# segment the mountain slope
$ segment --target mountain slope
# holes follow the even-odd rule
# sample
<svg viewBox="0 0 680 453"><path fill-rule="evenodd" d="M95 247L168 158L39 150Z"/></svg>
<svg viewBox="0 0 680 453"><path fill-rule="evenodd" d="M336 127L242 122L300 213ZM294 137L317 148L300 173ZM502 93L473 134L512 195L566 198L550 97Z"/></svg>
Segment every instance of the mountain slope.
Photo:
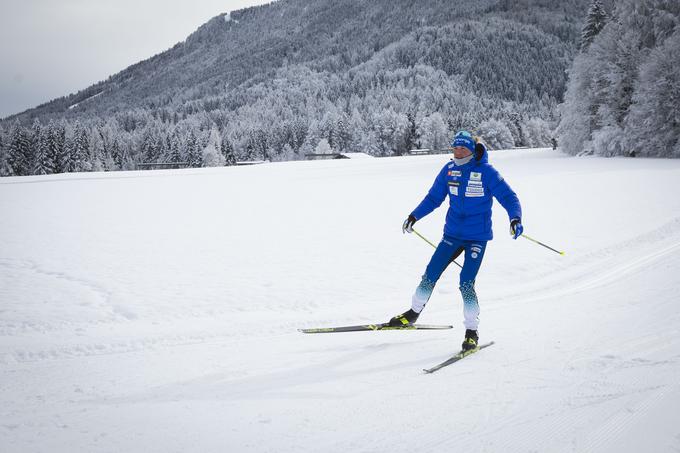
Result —
<svg viewBox="0 0 680 453"><path fill-rule="evenodd" d="M550 6L550 2L527 2L505 6L493 0L448 2L430 0L425 2L394 1L360 2L347 0L310 2L284 0L268 5L232 12L228 21L220 14L201 27L184 42L165 52L133 66L75 95L57 100L21 115L20 120L32 117L47 118L50 113L71 116L87 114L107 114L126 109L177 105L187 101L224 93L226 86L237 87L246 82L246 86L272 78L276 70L287 65L305 64L315 69L332 69L340 74L372 58L375 53L389 44L398 42L416 29L466 23L473 27L495 31L500 27L489 22L489 18L506 18L516 24L542 24L522 29L528 36L501 36L494 46L500 51L493 55L484 54L485 59L493 58L502 67L508 67L512 57L499 49L513 47L513 40L534 50L539 64L555 64L554 72L561 83L558 89L547 90L550 97L560 96L564 81L562 74L579 29L582 1L569 1L570 6ZM473 40L468 48L460 48L458 53L440 55L445 61L428 60L433 67L442 69L459 61L472 62L480 52ZM541 42L531 42L544 33L554 36L555 45L561 44L561 55L541 55ZM457 39L454 34L447 42L439 42L428 52L435 54ZM102 95L69 111L68 107L89 98L98 92ZM535 80L528 84L535 90L542 89ZM499 69L483 62L489 72ZM400 61L402 67L409 67L410 61ZM517 15L516 10L527 10L527 14ZM465 80L471 80L471 74L465 74Z"/></svg>
<svg viewBox="0 0 680 453"><path fill-rule="evenodd" d="M139 63L87 89L12 117L0 124L0 176L134 168L140 163L173 163L192 166L208 165L202 154L208 145L221 151L227 162L261 160L299 160L327 145L336 152L359 151L378 156L401 155L415 148L442 149L456 130L464 128L479 134L494 148L547 145L550 141L558 103L563 97L567 69L577 49L583 8L588 0L573 0L557 3L544 0L425 1L285 0L215 17L170 50ZM43 144L59 142L48 150L25 147L25 142ZM53 120L50 134L58 139L39 136Z"/></svg>

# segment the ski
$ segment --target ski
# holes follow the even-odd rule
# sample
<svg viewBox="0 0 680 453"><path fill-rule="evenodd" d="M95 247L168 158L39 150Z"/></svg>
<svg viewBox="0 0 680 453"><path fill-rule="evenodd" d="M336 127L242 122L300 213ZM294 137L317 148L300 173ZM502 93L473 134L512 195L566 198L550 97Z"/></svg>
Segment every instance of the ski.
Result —
<svg viewBox="0 0 680 453"><path fill-rule="evenodd" d="M299 332L306 333L327 333L344 332L367 331L398 330L433 330L450 329L454 326L446 325L435 325L413 324L397 327L391 327L386 323L382 323L378 324L373 324L349 326L301 329L298 329Z"/></svg>
<svg viewBox="0 0 680 453"><path fill-rule="evenodd" d="M477 348L466 351L461 351L445 361L433 367L428 369L424 369L423 371L429 374L433 373L438 370L449 365L454 363L468 356L485 348L494 344L494 341L481 345Z"/></svg>

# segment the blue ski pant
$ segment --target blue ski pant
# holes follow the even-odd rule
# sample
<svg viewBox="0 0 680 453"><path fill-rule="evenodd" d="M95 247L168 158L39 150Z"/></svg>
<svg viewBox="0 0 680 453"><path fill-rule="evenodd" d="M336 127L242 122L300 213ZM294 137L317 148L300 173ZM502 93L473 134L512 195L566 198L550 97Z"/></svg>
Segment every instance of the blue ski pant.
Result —
<svg viewBox="0 0 680 453"><path fill-rule="evenodd" d="M476 277L482 262L487 243L486 241L473 241L457 239L445 235L433 254L420 283L417 288L412 298L412 309L419 313L423 310L429 299L437 282L446 268L464 250L465 256L463 267L460 273L460 283L459 287L463 300L464 324L467 329L478 330L480 308L474 286Z"/></svg>

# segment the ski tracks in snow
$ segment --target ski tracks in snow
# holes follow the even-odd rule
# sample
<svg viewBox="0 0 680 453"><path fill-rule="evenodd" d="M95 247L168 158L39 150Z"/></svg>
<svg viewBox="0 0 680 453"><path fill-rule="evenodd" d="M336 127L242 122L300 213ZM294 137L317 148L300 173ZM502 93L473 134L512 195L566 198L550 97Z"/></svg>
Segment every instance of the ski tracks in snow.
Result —
<svg viewBox="0 0 680 453"><path fill-rule="evenodd" d="M517 303L528 303L551 299L556 299L591 290L619 281L644 270L654 263L680 251L680 216L660 227L644 234L632 238L591 252L585 255L560 264L548 274L535 276L536 282L502 297L502 301ZM499 302L491 299L487 302Z"/></svg>

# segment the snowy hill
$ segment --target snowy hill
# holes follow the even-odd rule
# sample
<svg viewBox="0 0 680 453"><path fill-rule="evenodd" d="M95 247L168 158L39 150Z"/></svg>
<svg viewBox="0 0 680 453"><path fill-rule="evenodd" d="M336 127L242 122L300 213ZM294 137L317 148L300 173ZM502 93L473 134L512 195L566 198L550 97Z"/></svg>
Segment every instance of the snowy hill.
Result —
<svg viewBox="0 0 680 453"><path fill-rule="evenodd" d="M490 243L477 284L482 309L480 337L497 344L431 376L421 372L457 351L464 334L456 268L447 269L420 321L456 326L451 330L302 335L297 328L384 321L406 309L432 250L423 240L400 233L401 221L422 198L447 156L275 163L246 167L1 178L0 184L0 452L140 452L381 451L600 452L677 451L680 447L677 407L680 402L680 278L680 162L650 159L570 158L546 149L492 152L489 158L521 196L526 233L568 252L561 257L524 240L508 238L506 214L497 203L494 208L495 240ZM438 241L443 225L443 207L416 225L427 238Z"/></svg>

